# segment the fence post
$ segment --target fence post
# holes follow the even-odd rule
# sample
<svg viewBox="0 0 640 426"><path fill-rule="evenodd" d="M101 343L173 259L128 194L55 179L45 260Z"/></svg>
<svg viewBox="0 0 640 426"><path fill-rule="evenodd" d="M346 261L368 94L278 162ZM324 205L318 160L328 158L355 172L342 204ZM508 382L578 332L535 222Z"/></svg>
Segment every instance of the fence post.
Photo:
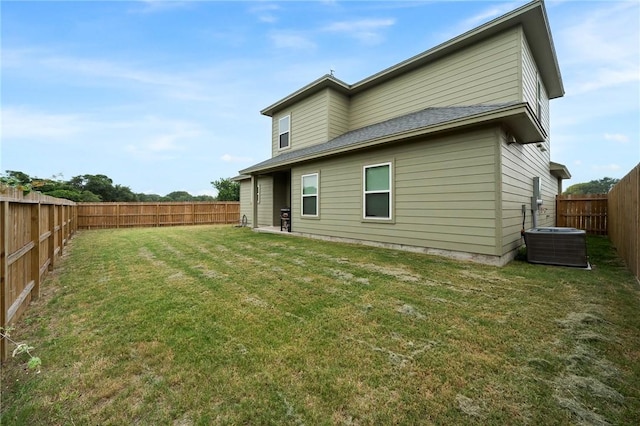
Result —
<svg viewBox="0 0 640 426"><path fill-rule="evenodd" d="M31 300L37 300L40 295L40 215L40 209L41 211L40 201L36 202L38 203L32 204L31 211L31 239L34 244L34 246L31 251L31 274L34 284L31 294Z"/></svg>
<svg viewBox="0 0 640 426"><path fill-rule="evenodd" d="M49 228L50 234L48 238L48 248L50 259L49 270L54 269L55 259L55 205L51 204L53 205L49 205Z"/></svg>
<svg viewBox="0 0 640 426"><path fill-rule="evenodd" d="M54 209L54 214L56 218L57 216L57 220L54 219L54 255L55 255L59 247L61 247L61 227L59 224L61 215L59 207L61 206L55 204Z"/></svg>
<svg viewBox="0 0 640 426"><path fill-rule="evenodd" d="M60 251L61 255L63 249L66 244L66 233L65 229L66 225L66 220L65 216L66 210L64 205L60 205L60 214L61 218L60 225L61 240Z"/></svg>
<svg viewBox="0 0 640 426"><path fill-rule="evenodd" d="M1 233L0 237L2 242L0 261L0 292L0 306L1 310L0 315L0 326L7 327L7 316L9 305L9 288L10 282L8 272L9 236L10 238L9 215L9 201L3 201L1 207L1 212L0 216L1 224ZM0 339L0 361L4 361L8 358L9 352L9 348L6 339Z"/></svg>

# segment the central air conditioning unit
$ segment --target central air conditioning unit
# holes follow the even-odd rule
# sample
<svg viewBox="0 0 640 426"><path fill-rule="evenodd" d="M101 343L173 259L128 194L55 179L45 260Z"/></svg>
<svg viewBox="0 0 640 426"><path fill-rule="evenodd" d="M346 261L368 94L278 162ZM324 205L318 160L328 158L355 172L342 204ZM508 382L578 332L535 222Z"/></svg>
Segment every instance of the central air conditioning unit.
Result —
<svg viewBox="0 0 640 426"><path fill-rule="evenodd" d="M586 233L584 230L579 230L574 228L558 227L539 227L525 231L524 237L527 250L527 262L534 263L576 267L589 268L587 252Z"/></svg>

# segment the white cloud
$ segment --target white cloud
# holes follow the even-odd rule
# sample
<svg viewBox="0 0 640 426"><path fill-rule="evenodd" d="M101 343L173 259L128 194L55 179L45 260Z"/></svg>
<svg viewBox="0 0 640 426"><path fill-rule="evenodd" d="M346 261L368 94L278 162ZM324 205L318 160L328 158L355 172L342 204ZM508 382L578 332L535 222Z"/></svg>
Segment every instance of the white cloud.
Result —
<svg viewBox="0 0 640 426"><path fill-rule="evenodd" d="M22 49L3 49L3 67L9 69L14 69L26 75L32 74L40 81L60 79L66 84L72 83L103 87L123 86L137 90L152 90L154 94L158 94L174 99L204 101L209 101L213 98L207 95L206 82L201 79L197 70L187 72L174 70L161 72L154 70L150 67L145 68L137 64L116 61L105 59L97 59L58 54L47 49L31 48ZM5 54L9 60L4 62Z"/></svg>
<svg viewBox="0 0 640 426"><path fill-rule="evenodd" d="M274 23L278 21L278 17L273 13L281 8L278 5L270 3L272 4L260 4L252 7L248 10L253 14L256 15L261 22L270 23Z"/></svg>
<svg viewBox="0 0 640 426"><path fill-rule="evenodd" d="M196 191L196 193L191 195L195 195L197 196L202 195L206 195L214 197L216 197L218 194L217 190L216 190L213 188L209 189L203 189Z"/></svg>
<svg viewBox="0 0 640 426"><path fill-rule="evenodd" d="M147 160L165 160L175 158L176 151L186 151L189 141L202 135L197 125L187 122L162 120L157 117L146 117L138 123L129 123L130 126L137 128L138 132L146 135L155 133L155 135L148 137L143 137L140 143L129 143L123 148L126 152L139 158Z"/></svg>
<svg viewBox="0 0 640 426"><path fill-rule="evenodd" d="M47 67L70 73L75 73L91 77L98 77L129 82L138 86L152 86L156 89L164 89L164 93L169 93L182 99L207 100L208 98L202 95L202 88L194 79L182 75L178 72L166 73L142 69L126 64L120 64L112 61L98 60L70 57L48 57L40 61Z"/></svg>
<svg viewBox="0 0 640 426"><path fill-rule="evenodd" d="M558 20L559 28L556 42L561 69L567 77L567 94L575 94L586 93L616 86L632 84L637 88L640 81L640 29L638 22L639 7L637 2L611 2L596 8L589 8L586 12L560 16Z"/></svg>
<svg viewBox="0 0 640 426"><path fill-rule="evenodd" d="M627 65L620 64L620 67L625 67L625 69L609 69L611 68L590 69L589 76L583 75L579 81L571 91L572 95L590 92L628 83L636 83L640 82L640 65L635 65L631 64Z"/></svg>
<svg viewBox="0 0 640 426"><path fill-rule="evenodd" d="M615 172L621 170L621 166L617 164L609 164L605 165L596 165L592 166L592 169L596 171L608 171Z"/></svg>
<svg viewBox="0 0 640 426"><path fill-rule="evenodd" d="M606 63L610 61L615 63L638 56L638 46L640 42L636 36L639 31L637 19L638 9L638 2L613 2L611 3L600 3L601 8L588 8L585 13L563 17L562 27L557 31L565 42L568 49L563 55L563 59L569 63L578 62L590 62Z"/></svg>
<svg viewBox="0 0 640 426"><path fill-rule="evenodd" d="M395 19L391 18L387 18L383 19L366 19L335 22L323 28L323 32L342 33L355 38L366 43L379 43L383 38L381 31L395 24Z"/></svg>
<svg viewBox="0 0 640 426"><path fill-rule="evenodd" d="M193 1L169 0L139 0L139 7L134 8L130 9L129 13L137 13L144 14L168 11L176 9L190 7Z"/></svg>
<svg viewBox="0 0 640 426"><path fill-rule="evenodd" d="M472 16L465 19L454 24L446 26L446 30L436 35L434 35L432 41L436 43L443 42L468 31L493 19L503 15L515 9L524 4L523 0L515 2L502 2L498 4L494 4Z"/></svg>
<svg viewBox="0 0 640 426"><path fill-rule="evenodd" d="M507 13L515 9L523 4L523 2L505 2L491 6L475 15L464 20L460 25L464 28L470 29L482 24Z"/></svg>
<svg viewBox="0 0 640 426"><path fill-rule="evenodd" d="M133 144L129 144L124 147L124 152L138 159L146 161L163 161L172 160L176 159L176 156L168 153L156 150L148 144L139 146Z"/></svg>
<svg viewBox="0 0 640 426"><path fill-rule="evenodd" d="M53 139L57 141L66 139L77 134L82 133L86 125L83 118L78 115L72 114L49 113L29 110L30 109L8 107L10 108L3 108L0 112L2 125L1 128L2 139L6 141L18 139L36 139L43 140Z"/></svg>
<svg viewBox="0 0 640 426"><path fill-rule="evenodd" d="M311 40L304 35L300 33L292 32L274 32L269 35L276 48L303 50L312 49L316 49L316 44Z"/></svg>
<svg viewBox="0 0 640 426"><path fill-rule="evenodd" d="M609 141L612 141L621 143L625 143L629 142L629 138L627 135L616 133L617 134L612 134L606 133L605 135L604 133L604 138Z"/></svg>
<svg viewBox="0 0 640 426"><path fill-rule="evenodd" d="M222 161L230 163L247 163L252 162L255 160L251 157L233 156L229 154L224 154L221 158Z"/></svg>

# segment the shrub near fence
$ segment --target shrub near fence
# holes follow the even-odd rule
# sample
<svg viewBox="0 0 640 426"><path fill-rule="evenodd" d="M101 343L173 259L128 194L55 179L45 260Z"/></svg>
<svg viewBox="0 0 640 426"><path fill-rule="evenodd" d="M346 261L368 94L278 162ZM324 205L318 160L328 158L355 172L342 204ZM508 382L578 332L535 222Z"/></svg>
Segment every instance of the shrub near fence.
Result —
<svg viewBox="0 0 640 426"><path fill-rule="evenodd" d="M640 279L640 163L633 170L620 180L609 193L609 237L616 248L618 253L625 261L636 277Z"/></svg>
<svg viewBox="0 0 640 426"><path fill-rule="evenodd" d="M54 264L61 254L64 247L76 228L76 205L72 201L50 197L37 193L32 193L26 196L18 189L0 186L0 241L2 245L0 252L0 326L7 327L14 323L22 314L30 302L39 297L40 283L47 271L53 268ZM9 346L5 339L0 339L0 359L4 361L9 353Z"/></svg>
<svg viewBox="0 0 640 426"><path fill-rule="evenodd" d="M139 202L132 203L78 203L78 229L85 229L172 226L206 224L225 224L238 223L240 219L240 207L239 202L163 202L159 203Z"/></svg>

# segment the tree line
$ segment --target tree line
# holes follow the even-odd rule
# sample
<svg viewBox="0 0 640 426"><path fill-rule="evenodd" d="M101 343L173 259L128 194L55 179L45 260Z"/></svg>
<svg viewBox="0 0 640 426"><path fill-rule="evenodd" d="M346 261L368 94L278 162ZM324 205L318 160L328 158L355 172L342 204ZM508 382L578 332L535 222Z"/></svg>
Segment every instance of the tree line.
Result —
<svg viewBox="0 0 640 426"><path fill-rule="evenodd" d="M61 177L43 178L32 177L21 171L6 170L5 174L0 177L0 184L16 187L26 192L34 190L53 197L67 199L77 202L173 202L212 201L240 201L240 190L239 183L227 178L221 178L210 183L219 192L216 197L205 195L194 196L185 191L175 191L163 196L157 194L135 193L127 186L113 183L112 179L105 175L99 174L95 175L87 174L76 176L64 181ZM601 179L572 185L565 190L563 194L591 194L608 193L621 179L606 177Z"/></svg>
<svg viewBox="0 0 640 426"><path fill-rule="evenodd" d="M101 174L94 175L90 174L78 175L66 181L60 177L44 178L32 177L21 171L7 170L0 178L0 184L15 187L27 192L34 190L46 195L58 198L62 198L77 202L168 202L185 201L189 202L196 201L239 201L239 183L227 178L221 178L210 183L218 191L218 195L214 197L206 195L192 195L185 191L175 191L163 196L156 194L135 193L127 186L116 184L108 176Z"/></svg>
<svg viewBox="0 0 640 426"><path fill-rule="evenodd" d="M616 178L604 177L604 178L587 182L582 183L578 183L570 186L562 193L566 195L591 194L604 194L609 192L620 180Z"/></svg>

